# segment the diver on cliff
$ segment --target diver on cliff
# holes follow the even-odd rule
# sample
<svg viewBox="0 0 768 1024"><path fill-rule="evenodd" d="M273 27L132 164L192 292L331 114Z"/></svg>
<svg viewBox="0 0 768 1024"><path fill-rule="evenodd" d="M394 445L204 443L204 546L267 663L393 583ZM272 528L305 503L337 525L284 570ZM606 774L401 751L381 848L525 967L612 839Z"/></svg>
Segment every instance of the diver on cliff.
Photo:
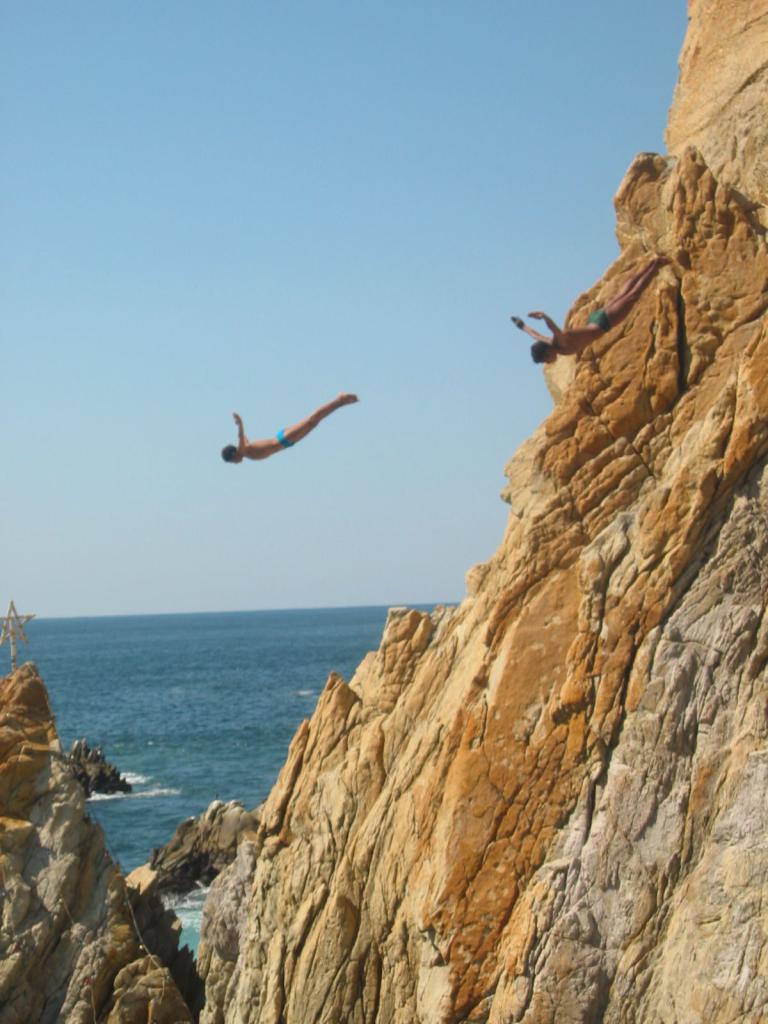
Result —
<svg viewBox="0 0 768 1024"><path fill-rule="evenodd" d="M669 262L666 257L656 256L628 280L620 292L603 307L591 313L585 327L561 329L545 312L535 311L528 313L530 317L544 321L553 334L548 338L526 324L520 317L512 316L511 321L536 341L531 347L531 356L535 363L553 363L559 355L572 355L580 352L590 343L625 319L645 288L659 268Z"/></svg>
<svg viewBox="0 0 768 1024"><path fill-rule="evenodd" d="M232 413L238 432L238 444L225 446L221 453L223 459L227 462L238 464L244 459L262 460L280 451L291 447L316 428L321 421L342 406L355 403L359 400L355 394L341 393L332 401L320 407L307 417L294 425L280 430L274 438L262 440L249 441L245 434L242 419L238 413Z"/></svg>

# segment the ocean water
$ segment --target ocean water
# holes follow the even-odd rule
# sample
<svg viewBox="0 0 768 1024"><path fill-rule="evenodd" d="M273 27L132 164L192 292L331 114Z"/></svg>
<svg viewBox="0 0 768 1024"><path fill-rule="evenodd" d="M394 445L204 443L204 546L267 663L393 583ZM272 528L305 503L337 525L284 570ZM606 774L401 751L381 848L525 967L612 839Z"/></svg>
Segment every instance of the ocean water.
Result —
<svg viewBox="0 0 768 1024"><path fill-rule="evenodd" d="M101 745L106 756L134 786L133 794L93 797L88 812L102 824L111 853L126 872L147 861L153 848L167 842L182 819L202 812L214 798L240 800L249 810L265 799L277 777L298 724L311 714L331 669L349 680L365 653L378 647L387 612L385 607L35 620L26 627L29 644L19 656L35 661L46 684L64 748L68 749L75 738L85 737L92 746ZM175 902L183 927L183 941L196 950L204 889Z"/></svg>

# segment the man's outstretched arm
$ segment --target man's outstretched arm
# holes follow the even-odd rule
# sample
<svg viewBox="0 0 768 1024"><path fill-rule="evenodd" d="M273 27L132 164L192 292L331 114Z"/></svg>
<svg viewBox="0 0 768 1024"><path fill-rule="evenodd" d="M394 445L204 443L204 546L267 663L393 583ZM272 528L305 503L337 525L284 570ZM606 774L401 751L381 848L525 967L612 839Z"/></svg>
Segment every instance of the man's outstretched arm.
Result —
<svg viewBox="0 0 768 1024"><path fill-rule="evenodd" d="M528 315L535 319L543 320L548 328L552 333L555 343L562 335L562 330L547 314L542 311L531 311Z"/></svg>
<svg viewBox="0 0 768 1024"><path fill-rule="evenodd" d="M237 412L233 412L233 418L237 427L238 437L238 451L241 456L245 454L248 444L248 440L245 434L242 420L240 416Z"/></svg>

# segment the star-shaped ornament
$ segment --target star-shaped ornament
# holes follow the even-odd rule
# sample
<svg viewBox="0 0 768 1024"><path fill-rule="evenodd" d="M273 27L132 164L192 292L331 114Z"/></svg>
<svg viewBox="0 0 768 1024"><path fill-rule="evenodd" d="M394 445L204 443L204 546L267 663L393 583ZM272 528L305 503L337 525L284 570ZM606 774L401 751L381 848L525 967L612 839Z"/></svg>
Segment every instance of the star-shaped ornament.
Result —
<svg viewBox="0 0 768 1024"><path fill-rule="evenodd" d="M19 615L13 601L11 600L5 617L0 619L2 626L0 633L0 647L8 641L11 653L11 667L14 672L17 667L17 640L22 640L25 644L29 642L24 631L24 626L36 616L33 614Z"/></svg>

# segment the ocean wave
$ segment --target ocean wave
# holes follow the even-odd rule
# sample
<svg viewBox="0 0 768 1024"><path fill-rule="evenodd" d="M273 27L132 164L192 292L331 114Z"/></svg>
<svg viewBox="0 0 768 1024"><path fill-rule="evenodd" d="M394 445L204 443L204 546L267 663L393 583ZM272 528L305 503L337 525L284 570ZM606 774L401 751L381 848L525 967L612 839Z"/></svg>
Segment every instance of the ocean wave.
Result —
<svg viewBox="0 0 768 1024"><path fill-rule="evenodd" d="M124 775L125 780L132 785L136 785L145 784L150 781L151 777L139 773L127 772Z"/></svg>
<svg viewBox="0 0 768 1024"><path fill-rule="evenodd" d="M303 689L295 691L296 696L305 697L314 696L316 691L309 689Z"/></svg>
<svg viewBox="0 0 768 1024"><path fill-rule="evenodd" d="M205 886L198 882L195 888L183 895L171 895L163 897L163 902L166 908L171 909L183 920L185 914L199 917L204 902L210 890L210 886Z"/></svg>
<svg viewBox="0 0 768 1024"><path fill-rule="evenodd" d="M92 795L87 799L90 801L101 801L121 799L131 799L150 798L164 796L177 796L181 793L180 789L168 787L157 787L146 791L127 793L120 792L116 793L97 793Z"/></svg>
<svg viewBox="0 0 768 1024"><path fill-rule="evenodd" d="M178 896L167 896L162 899L165 907L172 910L178 918L182 927L180 943L188 945L194 955L197 955L202 918L203 905L210 889L197 882L197 887L188 893Z"/></svg>

